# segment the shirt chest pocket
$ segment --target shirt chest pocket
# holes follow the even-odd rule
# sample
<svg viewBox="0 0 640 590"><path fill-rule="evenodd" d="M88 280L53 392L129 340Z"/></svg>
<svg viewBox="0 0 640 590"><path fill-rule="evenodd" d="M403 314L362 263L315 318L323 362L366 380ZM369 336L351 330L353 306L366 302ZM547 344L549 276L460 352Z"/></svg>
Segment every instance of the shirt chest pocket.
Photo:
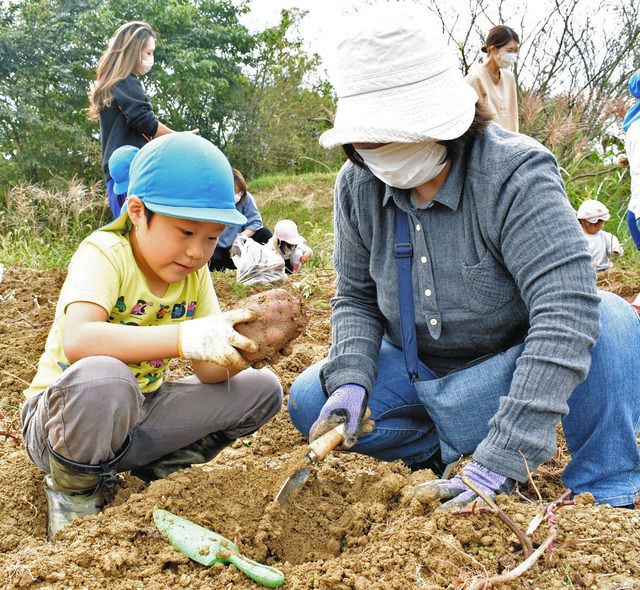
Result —
<svg viewBox="0 0 640 590"><path fill-rule="evenodd" d="M481 314L487 314L503 306L513 299L517 292L517 287L513 278L495 258L487 251L481 261L473 266L462 263L462 274L469 301L469 308Z"/></svg>

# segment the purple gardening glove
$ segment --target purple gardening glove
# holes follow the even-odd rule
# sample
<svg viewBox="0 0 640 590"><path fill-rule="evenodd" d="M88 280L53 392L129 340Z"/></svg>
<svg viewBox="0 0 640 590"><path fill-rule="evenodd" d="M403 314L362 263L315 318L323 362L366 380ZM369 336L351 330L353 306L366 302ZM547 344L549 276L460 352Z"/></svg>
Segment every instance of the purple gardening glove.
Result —
<svg viewBox="0 0 640 590"><path fill-rule="evenodd" d="M325 403L317 419L312 426L309 435L309 440L312 441L343 422L347 425L342 444L346 449L355 445L360 434L373 431L373 422L364 414L370 414L367 407L367 394L365 388L356 384L346 384L335 390Z"/></svg>
<svg viewBox="0 0 640 590"><path fill-rule="evenodd" d="M425 495L437 491L440 499L448 501L441 505L438 510L458 508L468 505L478 498L477 494L463 483L460 474L451 479L440 479L420 484L414 487L413 493L417 495ZM461 470L465 477L494 500L498 493L509 492L513 489L513 480L492 471L473 460Z"/></svg>

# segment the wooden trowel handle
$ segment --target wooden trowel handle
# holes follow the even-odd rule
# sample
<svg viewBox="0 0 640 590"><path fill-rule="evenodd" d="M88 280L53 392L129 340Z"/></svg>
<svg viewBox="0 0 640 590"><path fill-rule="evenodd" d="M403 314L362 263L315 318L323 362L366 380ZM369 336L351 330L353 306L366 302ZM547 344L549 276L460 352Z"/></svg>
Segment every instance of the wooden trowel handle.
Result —
<svg viewBox="0 0 640 590"><path fill-rule="evenodd" d="M322 460L330 452L342 442L344 433L346 429L346 424L343 423L322 435L309 444L310 451L313 455L312 460Z"/></svg>

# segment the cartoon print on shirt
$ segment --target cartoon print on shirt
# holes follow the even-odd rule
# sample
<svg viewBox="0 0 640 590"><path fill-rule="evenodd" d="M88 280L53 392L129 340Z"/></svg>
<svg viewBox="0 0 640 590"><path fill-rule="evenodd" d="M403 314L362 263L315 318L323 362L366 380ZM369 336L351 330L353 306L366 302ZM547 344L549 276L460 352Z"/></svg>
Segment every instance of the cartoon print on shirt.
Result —
<svg viewBox="0 0 640 590"><path fill-rule="evenodd" d="M182 303L178 303L174 304L171 316L172 319L178 319L184 316L186 311L186 303L184 300Z"/></svg>
<svg viewBox="0 0 640 590"><path fill-rule="evenodd" d="M131 314L136 315L144 315L146 311L146 307L153 305L153 302L147 302L144 300L139 299L136 304L131 310Z"/></svg>
<svg viewBox="0 0 640 590"><path fill-rule="evenodd" d="M147 361L146 361L148 364L155 368L160 368L164 363L165 362L161 359L155 359Z"/></svg>
<svg viewBox="0 0 640 590"><path fill-rule="evenodd" d="M160 374L156 373L150 373L145 376L148 382L148 385L151 385L156 382L160 378Z"/></svg>
<svg viewBox="0 0 640 590"><path fill-rule="evenodd" d="M57 364L61 369L63 371L64 371L71 365L68 365L60 361L58 361Z"/></svg>
<svg viewBox="0 0 640 590"><path fill-rule="evenodd" d="M124 313L126 310L126 305L124 300L124 296L119 296L116 303L114 307L121 313Z"/></svg>
<svg viewBox="0 0 640 590"><path fill-rule="evenodd" d="M135 322L125 322L121 320L120 323L120 324L125 325L135 326L139 326L139 324Z"/></svg>
<svg viewBox="0 0 640 590"><path fill-rule="evenodd" d="M159 305L159 309L156 314L156 319L161 320L159 319L163 319L169 310L171 306L160 304Z"/></svg>
<svg viewBox="0 0 640 590"><path fill-rule="evenodd" d="M191 301L187 308L186 317L193 317L195 313L196 307L196 301Z"/></svg>

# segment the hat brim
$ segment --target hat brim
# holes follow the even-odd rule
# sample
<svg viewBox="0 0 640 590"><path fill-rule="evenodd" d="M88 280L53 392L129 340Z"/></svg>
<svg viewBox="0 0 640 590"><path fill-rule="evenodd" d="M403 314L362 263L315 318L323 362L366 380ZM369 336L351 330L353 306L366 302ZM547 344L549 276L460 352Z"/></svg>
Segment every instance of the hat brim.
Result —
<svg viewBox="0 0 640 590"><path fill-rule="evenodd" d="M388 143L392 142L413 143L429 139L440 140L454 139L463 135L471 124L475 115L475 105L478 100L478 95L457 70L446 70L438 75L412 84L339 98L335 119L334 127L321 135L319 143L326 148L352 143Z"/></svg>
<svg viewBox="0 0 640 590"><path fill-rule="evenodd" d="M216 223L233 226L242 226L247 223L247 218L236 209L204 208L194 208L174 207L144 202L146 208L156 213L178 218ZM120 216L110 223L100 228L100 230L105 231L123 232L128 231L130 225L126 202L121 211Z"/></svg>
<svg viewBox="0 0 640 590"><path fill-rule="evenodd" d="M128 181L120 182L118 182L114 181L113 188L114 194L119 195L123 195L127 193L128 187Z"/></svg>
<svg viewBox="0 0 640 590"><path fill-rule="evenodd" d="M299 245L303 244L306 240L303 236L296 236L298 237L292 239L288 239L278 238L279 241L289 243L287 244L295 245Z"/></svg>

